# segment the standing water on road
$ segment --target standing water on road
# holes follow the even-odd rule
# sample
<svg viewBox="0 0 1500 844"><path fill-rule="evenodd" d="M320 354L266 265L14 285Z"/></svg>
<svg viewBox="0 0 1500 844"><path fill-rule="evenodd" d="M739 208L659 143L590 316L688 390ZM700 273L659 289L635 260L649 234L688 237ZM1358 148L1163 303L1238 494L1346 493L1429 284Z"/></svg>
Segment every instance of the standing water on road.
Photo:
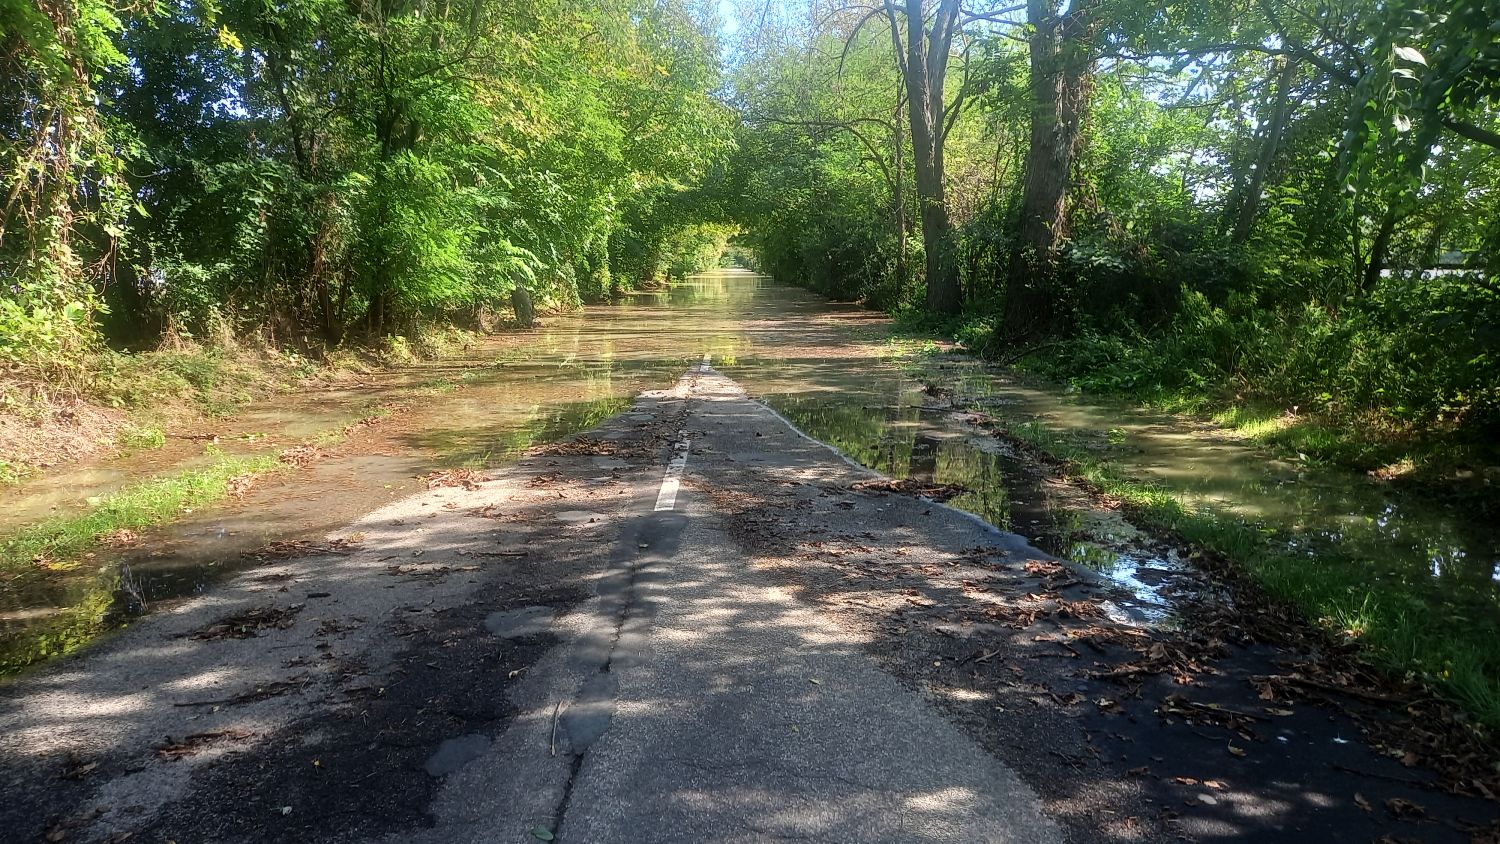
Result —
<svg viewBox="0 0 1500 844"><path fill-rule="evenodd" d="M619 302L548 319L540 329L489 338L464 356L369 376L363 382L272 399L226 423L219 446L234 453L275 452L323 430L345 426L399 393L407 406L379 424L360 428L327 458L299 471L266 479L237 501L191 513L116 550L101 550L74 568L3 585L0 595L0 666L14 668L58 648L60 638L81 639L154 605L200 592L220 577L255 566L268 542L316 538L391 500L422 488L421 475L438 468L497 466L536 444L584 430L620 410L641 390L668 386L707 351L719 367L807 432L886 475L966 488L951 503L1103 572L1134 591L1142 609L1161 603L1155 589L1180 563L1143 550L1132 528L1052 489L1001 441L966 423L962 412L937 405L903 370L885 318L738 270L697 275L662 292L632 294ZM1245 519L1306 550L1309 565L1320 565L1319 550L1337 544L1341 566L1362 559L1372 577L1397 578L1411 585L1414 602L1492 612L1500 605L1500 540L1494 530L1395 493L1364 477L1281 461L1191 422L1119 406L1088 403L1058 391L1021 385L969 359L939 358L929 362L929 378L981 401L987 414L1005 424L1033 424L1092 443L1123 471L1158 483L1190 504ZM134 481L204 461L201 447L180 447L58 473L0 495L0 531L8 532L55 512L82 511L93 498Z"/></svg>

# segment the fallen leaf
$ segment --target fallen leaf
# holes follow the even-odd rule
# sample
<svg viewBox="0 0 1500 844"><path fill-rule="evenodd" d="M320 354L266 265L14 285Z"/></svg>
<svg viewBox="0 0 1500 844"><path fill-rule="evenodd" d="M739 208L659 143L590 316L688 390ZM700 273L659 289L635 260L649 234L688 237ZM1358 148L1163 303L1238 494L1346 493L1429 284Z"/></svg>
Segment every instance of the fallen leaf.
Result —
<svg viewBox="0 0 1500 844"><path fill-rule="evenodd" d="M1392 815L1398 818L1418 818L1425 817L1425 809L1417 803L1401 798L1390 798L1384 803Z"/></svg>
<svg viewBox="0 0 1500 844"><path fill-rule="evenodd" d="M1172 778L1172 782L1181 785L1196 785L1200 782L1194 778L1182 776L1176 776Z"/></svg>
<svg viewBox="0 0 1500 844"><path fill-rule="evenodd" d="M1236 746L1231 743L1227 747L1228 752L1233 756L1242 758L1246 756L1246 751L1242 748Z"/></svg>
<svg viewBox="0 0 1500 844"><path fill-rule="evenodd" d="M544 827L538 826L531 830L532 836L541 841L553 841L555 837L554 833L550 830Z"/></svg>

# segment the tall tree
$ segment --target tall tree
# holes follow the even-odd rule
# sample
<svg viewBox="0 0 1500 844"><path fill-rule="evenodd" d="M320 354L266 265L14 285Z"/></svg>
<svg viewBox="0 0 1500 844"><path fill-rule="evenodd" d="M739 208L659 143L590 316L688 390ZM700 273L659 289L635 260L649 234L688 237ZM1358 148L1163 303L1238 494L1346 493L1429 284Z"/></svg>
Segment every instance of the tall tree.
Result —
<svg viewBox="0 0 1500 844"><path fill-rule="evenodd" d="M1061 0L1028 0L1026 7L1030 34L1031 97L1030 143L1027 154L1017 243L1011 257L1005 300L1004 324L1010 334L1024 334L1053 323L1057 319L1054 280L1057 251L1068 235L1068 197L1074 159L1082 139L1083 125L1092 92L1094 57L1091 37L1098 25L1098 0L1083 0L1071 4L1065 13Z"/></svg>
<svg viewBox="0 0 1500 844"><path fill-rule="evenodd" d="M930 11L922 0L906 0L899 10L894 0L884 0L884 9L890 28L896 62L905 85L917 198L919 204L926 264L927 310L937 314L956 314L963 305L953 233L946 200L944 146L950 122L950 107L944 98L952 45L961 23L962 5L960 0L940 0Z"/></svg>

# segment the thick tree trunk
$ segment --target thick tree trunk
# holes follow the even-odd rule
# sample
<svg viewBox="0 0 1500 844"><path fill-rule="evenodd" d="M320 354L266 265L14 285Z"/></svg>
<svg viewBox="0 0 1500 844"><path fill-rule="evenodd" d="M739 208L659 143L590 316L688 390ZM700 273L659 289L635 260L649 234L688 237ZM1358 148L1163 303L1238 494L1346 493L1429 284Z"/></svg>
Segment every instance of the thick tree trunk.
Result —
<svg viewBox="0 0 1500 844"><path fill-rule="evenodd" d="M522 285L517 283L512 292L512 304L518 324L522 327L529 328L535 326L535 312L533 303L528 290Z"/></svg>
<svg viewBox="0 0 1500 844"><path fill-rule="evenodd" d="M1078 3L1068 15L1057 15L1058 0L1028 0L1028 21L1034 29L1030 40L1031 85L1033 96L1030 136L1017 245L1011 256L1003 322L1011 335L1026 335L1054 324L1058 318L1054 285L1056 253L1068 234L1067 208L1072 164L1078 148L1092 88L1093 60L1087 40L1093 29L1093 3Z"/></svg>
<svg viewBox="0 0 1500 844"><path fill-rule="evenodd" d="M1231 238L1232 243L1241 244L1247 241L1258 213L1267 175L1274 162L1283 134L1289 111L1288 106L1290 91L1295 80L1296 66L1289 58L1284 64L1279 75L1271 111L1261 143L1256 163L1243 194Z"/></svg>
<svg viewBox="0 0 1500 844"><path fill-rule="evenodd" d="M940 0L928 30L922 0L905 0L906 39L903 47L893 0L886 0L886 9L906 88L917 198L923 226L923 241L926 260L927 310L940 314L957 314L962 304L951 226L946 205L943 152L945 121L944 87L950 48L961 10L959 0Z"/></svg>

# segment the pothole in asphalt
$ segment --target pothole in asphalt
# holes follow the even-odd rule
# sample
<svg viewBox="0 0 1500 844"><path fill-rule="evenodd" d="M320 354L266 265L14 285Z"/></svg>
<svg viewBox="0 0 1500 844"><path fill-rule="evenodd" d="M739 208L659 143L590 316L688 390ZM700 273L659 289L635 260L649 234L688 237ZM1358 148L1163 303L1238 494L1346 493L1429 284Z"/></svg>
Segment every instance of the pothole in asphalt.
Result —
<svg viewBox="0 0 1500 844"><path fill-rule="evenodd" d="M604 514L592 511L572 510L559 512L555 515L557 519L569 524L586 524L606 521L607 517Z"/></svg>
<svg viewBox="0 0 1500 844"><path fill-rule="evenodd" d="M486 617L485 626L493 634L502 638L516 638L544 633L550 630L554 612L553 607L535 605L491 613Z"/></svg>
<svg viewBox="0 0 1500 844"><path fill-rule="evenodd" d="M424 768L429 775L436 777L444 776L457 770L482 755L490 746L490 739L484 735L470 734L444 740L434 754L426 761Z"/></svg>

